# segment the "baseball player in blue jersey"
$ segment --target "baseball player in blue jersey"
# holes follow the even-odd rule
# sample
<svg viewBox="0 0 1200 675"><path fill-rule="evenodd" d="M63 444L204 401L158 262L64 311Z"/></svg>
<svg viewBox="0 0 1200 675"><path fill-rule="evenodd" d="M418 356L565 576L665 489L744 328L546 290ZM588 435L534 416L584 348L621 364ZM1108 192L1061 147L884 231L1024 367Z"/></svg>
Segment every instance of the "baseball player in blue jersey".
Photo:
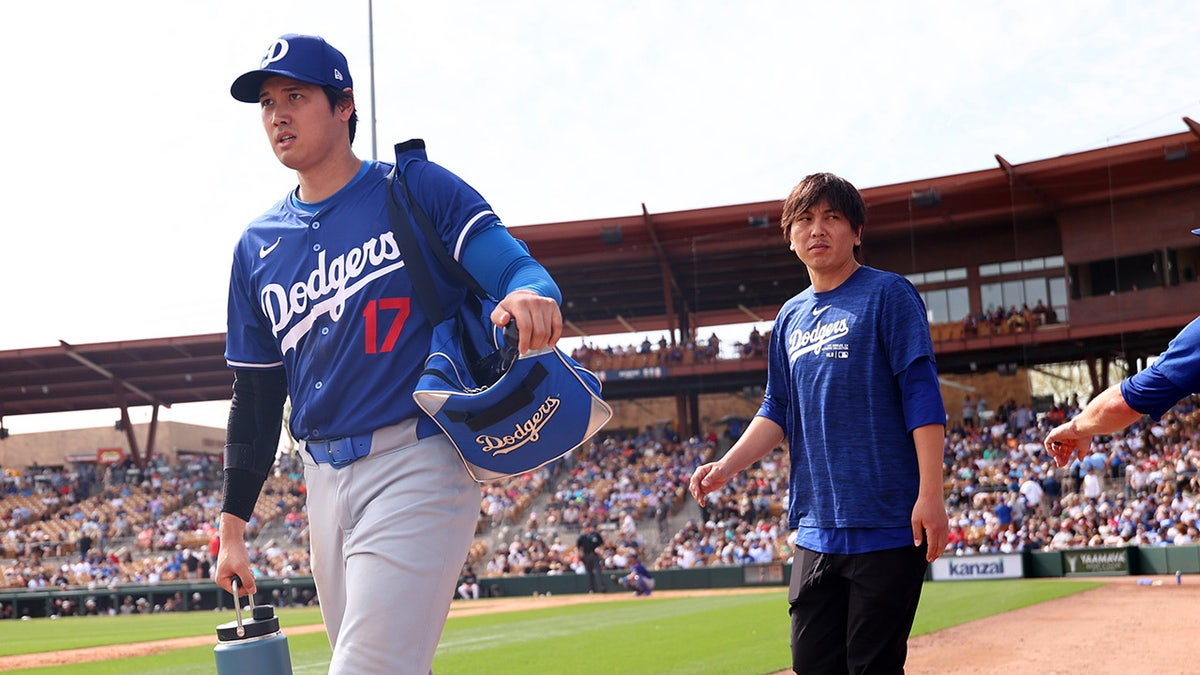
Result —
<svg viewBox="0 0 1200 675"><path fill-rule="evenodd" d="M628 555L630 562L630 568L627 574L615 579L621 586L631 591L638 596L650 596L656 584L653 575L645 566L635 552Z"/></svg>
<svg viewBox="0 0 1200 675"><path fill-rule="evenodd" d="M789 595L793 667L797 673L903 672L908 639L927 567L946 547L949 523L943 502L942 467L945 416L924 305L914 287L902 277L862 265L857 260L867 210L859 192L845 179L825 173L806 176L785 201L781 222L786 240L806 267L812 285L783 305L776 319L768 348L768 378L762 407L744 433L721 460L697 467L689 488L698 501L787 440L790 455L789 526L798 530Z"/></svg>
<svg viewBox="0 0 1200 675"><path fill-rule="evenodd" d="M227 591L236 575L250 594L256 590L244 540L245 527L276 453L285 396L291 399L290 431L303 442L313 574L333 654L329 673L429 673L461 566L466 559L480 507L480 492L450 442L416 406L411 395L429 347L431 328L414 296L404 257L392 233L387 209L390 163L358 160L351 148L357 121L351 76L344 56L320 37L290 34L273 41L257 68L236 78L230 90L236 100L258 104L269 143L281 163L296 172L299 186L249 224L234 251L229 291L226 359L235 374L225 453L225 487L216 580ZM499 326L516 321L522 353L556 344L562 329L558 289L547 273L507 231L485 200L460 178L434 163L410 163L406 179L414 197L436 226L448 251L500 302L491 319ZM437 267L432 270L448 315L467 292Z"/></svg>
<svg viewBox="0 0 1200 675"><path fill-rule="evenodd" d="M1089 454L1092 436L1110 434L1124 429L1147 414L1157 421L1173 406L1188 395L1200 393L1200 318L1196 318L1183 328L1151 366L1110 387L1089 402L1080 413L1067 422L1055 428L1047 435L1044 444L1060 467L1066 467L1075 456L1082 460ZM1200 237L1200 228L1191 232Z"/></svg>

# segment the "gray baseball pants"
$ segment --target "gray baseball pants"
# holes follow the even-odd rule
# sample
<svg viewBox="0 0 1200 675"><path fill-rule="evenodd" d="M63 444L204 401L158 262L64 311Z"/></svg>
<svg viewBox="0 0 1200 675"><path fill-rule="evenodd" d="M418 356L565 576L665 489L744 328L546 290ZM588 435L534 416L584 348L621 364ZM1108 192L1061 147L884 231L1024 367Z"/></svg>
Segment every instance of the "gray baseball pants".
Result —
<svg viewBox="0 0 1200 675"><path fill-rule="evenodd" d="M333 653L329 671L330 675L386 673L425 675L429 672L462 567L470 548L480 510L480 486L470 478L459 455L447 438L440 435L416 440L414 419L373 432L371 454L340 469L316 463L304 452L312 568L322 615Z"/></svg>

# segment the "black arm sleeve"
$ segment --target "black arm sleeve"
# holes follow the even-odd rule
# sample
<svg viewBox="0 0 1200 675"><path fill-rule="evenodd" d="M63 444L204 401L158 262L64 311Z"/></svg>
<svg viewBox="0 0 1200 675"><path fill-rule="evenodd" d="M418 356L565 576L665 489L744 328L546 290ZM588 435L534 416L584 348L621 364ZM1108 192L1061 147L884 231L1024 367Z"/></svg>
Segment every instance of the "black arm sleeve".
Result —
<svg viewBox="0 0 1200 675"><path fill-rule="evenodd" d="M236 369L225 446L223 511L248 521L275 458L281 431L283 407L287 394L286 374L282 367L263 371Z"/></svg>

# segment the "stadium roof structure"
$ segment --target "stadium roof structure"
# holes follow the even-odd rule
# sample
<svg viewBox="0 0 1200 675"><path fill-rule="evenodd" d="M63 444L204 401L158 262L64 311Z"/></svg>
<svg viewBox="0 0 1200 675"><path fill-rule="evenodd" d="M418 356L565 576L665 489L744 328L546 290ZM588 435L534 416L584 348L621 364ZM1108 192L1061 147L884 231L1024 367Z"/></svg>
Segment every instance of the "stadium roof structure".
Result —
<svg viewBox="0 0 1200 675"><path fill-rule="evenodd" d="M516 227L512 232L528 244L534 256L546 266L562 290L569 335L601 335L626 332L646 333L686 326L715 326L772 319L783 302L808 285L805 270L784 242L780 227L783 199L659 214L646 210L635 216ZM1188 132L1014 165L997 153L996 168L862 189L869 213L863 248L869 265L871 251L893 246L908 248L912 237L939 231L968 229L977 224L1004 219L1051 217L1061 209L1200 185L1200 124L1184 117Z"/></svg>
<svg viewBox="0 0 1200 675"><path fill-rule="evenodd" d="M804 268L784 243L779 226L783 200L770 201L655 214L644 207L639 215L512 228L557 281L563 293L567 337L670 330L672 342L680 330L772 320L781 304L808 284ZM1200 186L1200 125L1185 117L1186 132L1019 164L995 155L996 168L863 189L869 210L868 235L864 249L910 245L911 239L1007 218L1051 218L1061 209ZM223 358L224 334L214 334L77 345L63 342L56 346L0 351L0 422L4 416L150 405L168 407L172 404L228 399L233 377ZM615 397L638 395L639 388L605 387Z"/></svg>
<svg viewBox="0 0 1200 675"><path fill-rule="evenodd" d="M225 334L214 334L74 345L62 341L58 346L0 351L0 416L55 412L64 412L149 405L169 407L173 404L228 399L232 393L232 374L224 360Z"/></svg>

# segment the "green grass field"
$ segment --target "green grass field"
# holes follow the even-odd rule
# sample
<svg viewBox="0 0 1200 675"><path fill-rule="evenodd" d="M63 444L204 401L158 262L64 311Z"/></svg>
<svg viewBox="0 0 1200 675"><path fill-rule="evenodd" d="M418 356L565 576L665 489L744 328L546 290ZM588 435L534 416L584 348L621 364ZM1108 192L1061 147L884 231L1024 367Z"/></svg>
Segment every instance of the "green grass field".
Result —
<svg viewBox="0 0 1200 675"><path fill-rule="evenodd" d="M608 673L651 674L690 673L755 675L787 668L790 664L786 589L777 592L707 597L654 597L628 602L604 602L495 614L455 617L448 622L433 668L438 674L479 672L483 663L490 675L514 673ZM233 617L209 612L178 614L0 622L0 656L202 635L215 637L215 626ZM1093 588L1103 583L1053 580L927 583L912 633L918 635ZM16 671L23 673L152 674L179 675L215 672L212 644L149 656ZM327 671L330 652L324 632L287 636L294 670L298 674L321 674ZM316 609L281 610L280 616L284 628L321 623Z"/></svg>

